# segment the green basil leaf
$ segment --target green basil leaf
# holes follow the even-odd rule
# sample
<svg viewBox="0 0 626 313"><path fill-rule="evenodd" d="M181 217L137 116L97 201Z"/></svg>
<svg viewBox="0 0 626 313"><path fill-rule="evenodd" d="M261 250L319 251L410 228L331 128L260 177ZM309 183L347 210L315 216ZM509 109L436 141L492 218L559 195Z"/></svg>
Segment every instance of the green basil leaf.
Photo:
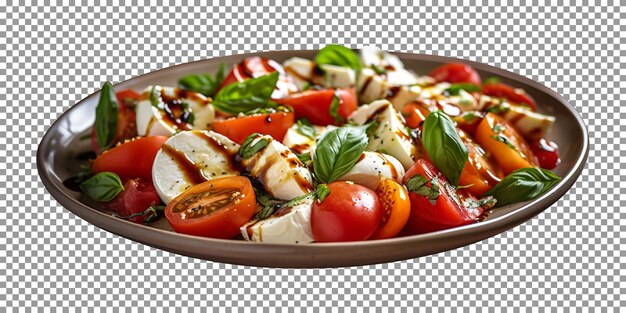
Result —
<svg viewBox="0 0 626 313"><path fill-rule="evenodd" d="M365 132L366 126L355 127L351 126L344 126L322 134L319 140L313 160L314 168L314 172L318 180L325 183L329 183L340 177L352 168L365 149L368 143L368 138Z"/></svg>
<svg viewBox="0 0 626 313"><path fill-rule="evenodd" d="M212 104L219 110L227 113L236 114L250 111L259 108L271 107L276 105L269 99L275 89L279 76L278 71L273 73L255 78L248 79L244 81L231 84L226 86L219 91L213 100Z"/></svg>
<svg viewBox="0 0 626 313"><path fill-rule="evenodd" d="M253 185L254 190L256 197L257 203L263 208L254 215L254 220L262 220L267 218L273 214L284 202L284 201L275 198L270 195L263 189L262 185L258 187Z"/></svg>
<svg viewBox="0 0 626 313"><path fill-rule="evenodd" d="M315 191L317 199L321 202L322 201L330 194L330 189L324 184L320 184L317 186L316 193Z"/></svg>
<svg viewBox="0 0 626 313"><path fill-rule="evenodd" d="M253 133L246 138L240 147L238 153L243 159L247 159L251 157L258 152L263 149L268 145L271 140L267 138L262 138L258 140L253 144L252 143L258 138L256 137L262 136L258 133Z"/></svg>
<svg viewBox="0 0 626 313"><path fill-rule="evenodd" d="M423 124L422 141L425 149L433 161L434 165L440 170L452 185L457 186L463 168L468 159L468 151L458 134L452 122L448 116L441 111L436 111L429 114Z"/></svg>
<svg viewBox="0 0 626 313"><path fill-rule="evenodd" d="M304 118L297 120L296 127L296 131L302 135L307 137L311 139L316 139L314 138L318 135L316 130L308 119Z"/></svg>
<svg viewBox="0 0 626 313"><path fill-rule="evenodd" d="M424 196L434 205L438 199L439 193L439 185L438 180L436 176L429 180L429 179L424 176L420 174L416 174L416 175L407 180L405 184L409 192L412 192L418 195ZM430 186L428 185L430 182Z"/></svg>
<svg viewBox="0 0 626 313"><path fill-rule="evenodd" d="M485 196L492 196L497 199L497 205L500 206L517 202L529 200L538 197L557 184L561 179L550 171L538 168L523 168L515 171L506 176L505 178L485 194Z"/></svg>
<svg viewBox="0 0 626 313"><path fill-rule="evenodd" d="M296 154L296 155L299 160L304 164L305 164L310 161L311 161L311 157L309 152L304 152L306 153Z"/></svg>
<svg viewBox="0 0 626 313"><path fill-rule="evenodd" d="M472 92L477 92L481 91L481 87L478 86L474 84L468 83L455 83L443 91L449 95L459 95L460 91L464 90L471 93Z"/></svg>
<svg viewBox="0 0 626 313"><path fill-rule="evenodd" d="M493 76L489 77L482 82L482 85L494 84L502 82L500 81L502 80L498 77L496 76Z"/></svg>
<svg viewBox="0 0 626 313"><path fill-rule="evenodd" d="M101 172L86 180L79 185L80 188L87 196L96 201L105 202L112 200L120 193L124 190L122 182L117 174L110 172Z"/></svg>
<svg viewBox="0 0 626 313"><path fill-rule="evenodd" d="M319 51L314 61L318 64L328 64L347 67L357 70L361 70L361 64L360 59L357 53L350 49L346 47L339 45L332 44L326 46Z"/></svg>
<svg viewBox="0 0 626 313"><path fill-rule="evenodd" d="M111 145L116 133L118 115L119 107L116 96L111 83L107 81L104 84L101 90L100 98L96 108L95 131L98 144L103 151Z"/></svg>
<svg viewBox="0 0 626 313"><path fill-rule="evenodd" d="M341 100L337 92L334 95L333 99L329 108L329 113L334 119L335 124L342 124L346 121L345 120L339 113L339 108L341 101Z"/></svg>
<svg viewBox="0 0 626 313"><path fill-rule="evenodd" d="M208 74L193 74L182 77L178 82L179 87L188 90L194 91L202 94L206 96L211 97L215 95L215 93L222 82L224 78L225 65L221 64L219 69L215 76Z"/></svg>

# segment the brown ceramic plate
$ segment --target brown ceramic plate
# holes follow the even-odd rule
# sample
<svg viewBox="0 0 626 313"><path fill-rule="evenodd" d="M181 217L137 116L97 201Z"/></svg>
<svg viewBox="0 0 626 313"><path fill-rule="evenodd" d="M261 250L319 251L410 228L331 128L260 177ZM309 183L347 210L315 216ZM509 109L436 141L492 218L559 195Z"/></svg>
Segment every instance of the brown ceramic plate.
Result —
<svg viewBox="0 0 626 313"><path fill-rule="evenodd" d="M88 134L95 117L95 109L99 96L99 92L89 96L75 105L61 116L49 129L40 143L37 156L38 171L44 184L52 196L70 211L94 225L127 238L165 250L193 257L222 262L261 266L284 267L327 267L371 264L413 258L449 250L482 240L512 228L526 221L549 207L568 191L582 171L588 154L588 136L584 123L571 104L557 93L538 83L516 74L487 65L448 57L402 53L397 53L407 67L422 75L442 63L463 62L473 66L483 77L498 76L505 82L524 89L536 99L540 111L558 117L549 138L559 144L562 162L553 172L563 178L561 182L541 197L529 202L519 203L495 209L484 221L453 229L420 235L382 240L343 243L285 244L254 243L237 240L222 240L184 235L173 232L164 218L151 225L139 225L116 218L105 212L100 205L65 187L63 181L79 172L77 157L90 149L89 140L80 139ZM317 51L278 51L222 57L183 64L152 72L117 84L115 90L130 89L141 90L151 84L176 85L177 80L185 74L215 72L221 63L233 64L250 55L259 55L282 61L293 56L313 58Z"/></svg>

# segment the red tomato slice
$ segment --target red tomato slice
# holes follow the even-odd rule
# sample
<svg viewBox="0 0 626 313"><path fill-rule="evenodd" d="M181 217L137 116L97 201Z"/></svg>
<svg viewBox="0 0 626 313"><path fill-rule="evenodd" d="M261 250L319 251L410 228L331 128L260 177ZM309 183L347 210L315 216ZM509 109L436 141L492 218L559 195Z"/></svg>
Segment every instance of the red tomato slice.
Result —
<svg viewBox="0 0 626 313"><path fill-rule="evenodd" d="M245 81L245 80L262 76L267 75L278 70L280 76L276 86L276 89L272 95L272 98L277 99L284 97L299 90L295 84L292 77L286 74L281 64L273 60L267 58L263 58L255 56L246 58L240 63L234 66L216 91L218 91L224 87L233 83Z"/></svg>
<svg viewBox="0 0 626 313"><path fill-rule="evenodd" d="M551 141L545 139L541 139L532 143L531 147L534 153L538 160L541 167L547 169L552 169L556 167L560 162L559 153L557 144Z"/></svg>
<svg viewBox="0 0 626 313"><path fill-rule="evenodd" d="M516 104L524 104L529 106L532 111L536 111L536 104L533 98L529 95L522 89L512 87L506 84L500 83L495 83L491 84L483 85L482 90L483 94L494 97L505 98L510 101Z"/></svg>
<svg viewBox="0 0 626 313"><path fill-rule="evenodd" d="M337 89L307 90L301 93L295 94L282 99L274 100L278 103L293 108L297 118L306 118L314 124L324 126L333 124L334 125L344 124L342 122L336 123L335 119L330 112L331 105L336 93L339 99L338 115L345 120L350 114L356 110L357 106L357 100L356 93L354 88L341 88Z"/></svg>
<svg viewBox="0 0 626 313"><path fill-rule="evenodd" d="M111 172L115 173L123 179L127 179L140 178L151 181L152 173L152 166L156 155L161 146L168 138L164 136L150 136L135 139L121 144L105 152L96 158L91 169L94 173L105 172Z"/></svg>
<svg viewBox="0 0 626 313"><path fill-rule="evenodd" d="M142 223L148 218L156 212L146 212L146 214L140 214L152 206L160 203L160 199L151 181L138 178L128 180L124 185L124 191L117 196L114 200L105 203L105 207L109 210L114 212L121 217L136 223Z"/></svg>
<svg viewBox="0 0 626 313"><path fill-rule="evenodd" d="M375 192L363 186L349 182L341 181L335 181L326 186L331 190L327 197L321 202L315 201L312 208L311 219L311 226L314 240L320 242L357 241L367 239L375 232L381 221L384 211Z"/></svg>
<svg viewBox="0 0 626 313"><path fill-rule="evenodd" d="M240 228L252 218L256 207L256 198L250 181L242 175L212 179L203 183L193 186L170 202L165 209L165 216L172 227L175 231L186 234L207 237L228 239L240 234Z"/></svg>
<svg viewBox="0 0 626 313"><path fill-rule="evenodd" d="M428 74L428 75L440 82L444 81L451 83L471 83L477 85L481 85L481 79L478 73L470 66L466 64L460 63L450 63L439 66Z"/></svg>
<svg viewBox="0 0 626 313"><path fill-rule="evenodd" d="M294 112L276 112L278 113L258 114L241 117L236 117L214 122L212 126L214 131L224 135L239 144L243 143L247 137L253 133L258 133L272 136L275 140L282 141L287 131L294 123Z"/></svg>
<svg viewBox="0 0 626 313"><path fill-rule="evenodd" d="M406 235L418 234L441 230L463 225L475 222L482 213L482 209L478 208L470 209L466 209L456 192L455 188L449 184L443 175L430 163L423 159L419 159L406 173L403 180L405 184L411 178L416 175L421 175L425 177L430 181L433 177L437 177L438 181L438 196L434 205L430 201L426 196L416 194L415 192L409 191L409 197L411 201L411 212L407 223L402 233ZM427 186L432 186L428 182Z"/></svg>
<svg viewBox="0 0 626 313"><path fill-rule="evenodd" d="M137 136L136 117L134 105L141 95L132 90L122 90L116 94L119 109L118 112L118 119L116 127L116 134L112 142L114 144ZM101 153L99 144L98 143L94 127L92 127L91 138L91 144L97 155Z"/></svg>

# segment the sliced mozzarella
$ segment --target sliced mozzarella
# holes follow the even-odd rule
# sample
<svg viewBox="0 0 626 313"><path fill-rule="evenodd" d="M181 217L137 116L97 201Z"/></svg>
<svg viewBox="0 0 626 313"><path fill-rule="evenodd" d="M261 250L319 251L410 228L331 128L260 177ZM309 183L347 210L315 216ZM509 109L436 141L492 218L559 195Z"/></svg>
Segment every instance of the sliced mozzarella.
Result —
<svg viewBox="0 0 626 313"><path fill-rule="evenodd" d="M387 83L392 86L405 86L414 85L418 84L419 80L415 73L411 71L404 69L398 69L400 70L390 71L386 73L387 79Z"/></svg>
<svg viewBox="0 0 626 313"><path fill-rule="evenodd" d="M489 110L501 116L506 120L513 124L517 131L526 138L532 140L536 140L544 138L556 120L555 116L551 116L532 111L524 106L512 104L505 100L482 95L479 101L479 107L483 110Z"/></svg>
<svg viewBox="0 0 626 313"><path fill-rule="evenodd" d="M315 125L316 134L313 139L301 134L298 130L298 125L294 124L293 126L289 128L284 138L282 143L291 150L295 153L300 154L309 152L312 147L316 144L315 139L325 131L327 127L319 126Z"/></svg>
<svg viewBox="0 0 626 313"><path fill-rule="evenodd" d="M153 164L152 177L155 188L159 196L166 204L190 187L202 181L223 176L239 175L238 165L234 163L233 158L238 152L239 145L222 135L211 131L192 130L180 132L167 140L157 154Z"/></svg>
<svg viewBox="0 0 626 313"><path fill-rule="evenodd" d="M180 124L177 124L168 112L173 110L167 110L153 106L150 99L150 94L152 90L153 86L149 86L143 91L142 99L138 103L136 109L136 122L138 135L142 136L159 135L170 136L183 129ZM192 126L193 129L207 129L213 121L215 117L215 111L213 107L210 103L210 99L201 94L177 88L169 87L155 86L156 90L160 93L165 100L163 104L170 107L184 104L188 105L190 110L193 114L194 118Z"/></svg>
<svg viewBox="0 0 626 313"><path fill-rule="evenodd" d="M402 87L397 87L390 89L394 92L387 95L387 99L392 103L393 107L397 110L401 110L408 104L417 100L418 99L422 89L418 86L400 86Z"/></svg>
<svg viewBox="0 0 626 313"><path fill-rule="evenodd" d="M372 131L366 151L376 151L388 154L399 160L407 171L413 165L418 156L418 152L409 135L402 118L388 100L377 100L368 105L361 106L349 117L349 121L359 125L372 121L378 122L378 126Z"/></svg>
<svg viewBox="0 0 626 313"><path fill-rule="evenodd" d="M298 86L301 90L313 77L315 69L315 62L310 60L298 57L294 57L287 60L283 63L284 68L286 73L293 77L294 81Z"/></svg>
<svg viewBox="0 0 626 313"><path fill-rule="evenodd" d="M375 67L379 69L394 70L399 70L404 68L402 61L396 56L390 53L384 52L380 48L373 46L368 46L361 48L360 53L361 61L365 67Z"/></svg>
<svg viewBox="0 0 626 313"><path fill-rule="evenodd" d="M363 68L360 73L358 77L357 85L357 89L358 95L360 102L367 103L377 100L386 98L389 88L388 84L382 76L376 74L375 70L368 68Z"/></svg>
<svg viewBox="0 0 626 313"><path fill-rule="evenodd" d="M324 83L320 84L329 87L338 88L342 88L354 86L356 82L356 73L353 69L346 67L339 66L327 64L321 64L319 66L323 73Z"/></svg>
<svg viewBox="0 0 626 313"><path fill-rule="evenodd" d="M341 176L338 180L342 180L351 181L369 188L373 190L376 190L380 180L384 178L400 182L405 173L403 166L397 159L389 155L377 152L373 152L365 151L361 156L354 166L345 174Z"/></svg>
<svg viewBox="0 0 626 313"><path fill-rule="evenodd" d="M296 244L313 242L310 219L313 199L305 199L292 207L286 207L282 208L273 215L264 220L256 221L252 221L241 227L241 233L245 240L250 241L272 243L286 243Z"/></svg>
<svg viewBox="0 0 626 313"><path fill-rule="evenodd" d="M478 104L476 100L473 95L466 91L462 89L459 91L459 95L449 96L447 99L448 102L459 107L463 111L472 111L477 109Z"/></svg>
<svg viewBox="0 0 626 313"><path fill-rule="evenodd" d="M419 96L421 99L431 99L435 97L443 95L444 91L449 88L452 84L445 82L441 82L434 85L422 88L422 89Z"/></svg>
<svg viewBox="0 0 626 313"><path fill-rule="evenodd" d="M263 185L267 192L276 198L286 200L290 200L296 197L306 194L312 190L312 179L310 171L306 167L291 150L278 141L273 140L271 136L262 136L258 135L249 146L253 146L260 140L269 140L269 144L251 157L243 161L243 164L253 177L259 180Z"/></svg>

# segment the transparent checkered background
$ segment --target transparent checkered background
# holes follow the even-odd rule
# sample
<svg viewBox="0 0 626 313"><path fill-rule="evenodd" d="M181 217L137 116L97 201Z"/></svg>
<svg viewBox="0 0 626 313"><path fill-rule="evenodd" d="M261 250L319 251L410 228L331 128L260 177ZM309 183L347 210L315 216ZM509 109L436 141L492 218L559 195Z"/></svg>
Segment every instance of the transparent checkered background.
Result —
<svg viewBox="0 0 626 313"><path fill-rule="evenodd" d="M143 1L124 7L115 1L103 6L31 3L21 6L0 0L0 237L0 310L20 307L45 312L55 307L65 307L67 311L78 311L82 307L128 307L165 312L169 306L187 306L203 312L211 307L239 308L237 312L256 311L269 312L272 307L307 307L306 312L337 311L344 306L378 309L438 307L439 312L452 312L454 307L465 307L469 312L518 307L519 311L586 312L585 307L614 309L626 305L626 224L624 179L626 98L626 6L582 6L566 1L556 5L519 6L518 0L496 7L479 4L463 5L449 0L439 7L431 2L409 5L404 0L388 6L379 1L365 5L309 1L307 6L289 7L286 2L273 6L251 1L179 7L182 1L152 7ZM479 243L429 257L365 267L302 270L258 268L208 262L161 251L108 233L70 214L46 192L36 173L35 152L39 141L51 123L72 105L101 86L102 80L120 81L170 65L216 56L262 50L318 48L329 42L356 47L373 43L385 49L455 56L482 62L515 71L551 87L573 103L588 124L592 145L588 166L572 190L548 210L522 226Z"/></svg>

